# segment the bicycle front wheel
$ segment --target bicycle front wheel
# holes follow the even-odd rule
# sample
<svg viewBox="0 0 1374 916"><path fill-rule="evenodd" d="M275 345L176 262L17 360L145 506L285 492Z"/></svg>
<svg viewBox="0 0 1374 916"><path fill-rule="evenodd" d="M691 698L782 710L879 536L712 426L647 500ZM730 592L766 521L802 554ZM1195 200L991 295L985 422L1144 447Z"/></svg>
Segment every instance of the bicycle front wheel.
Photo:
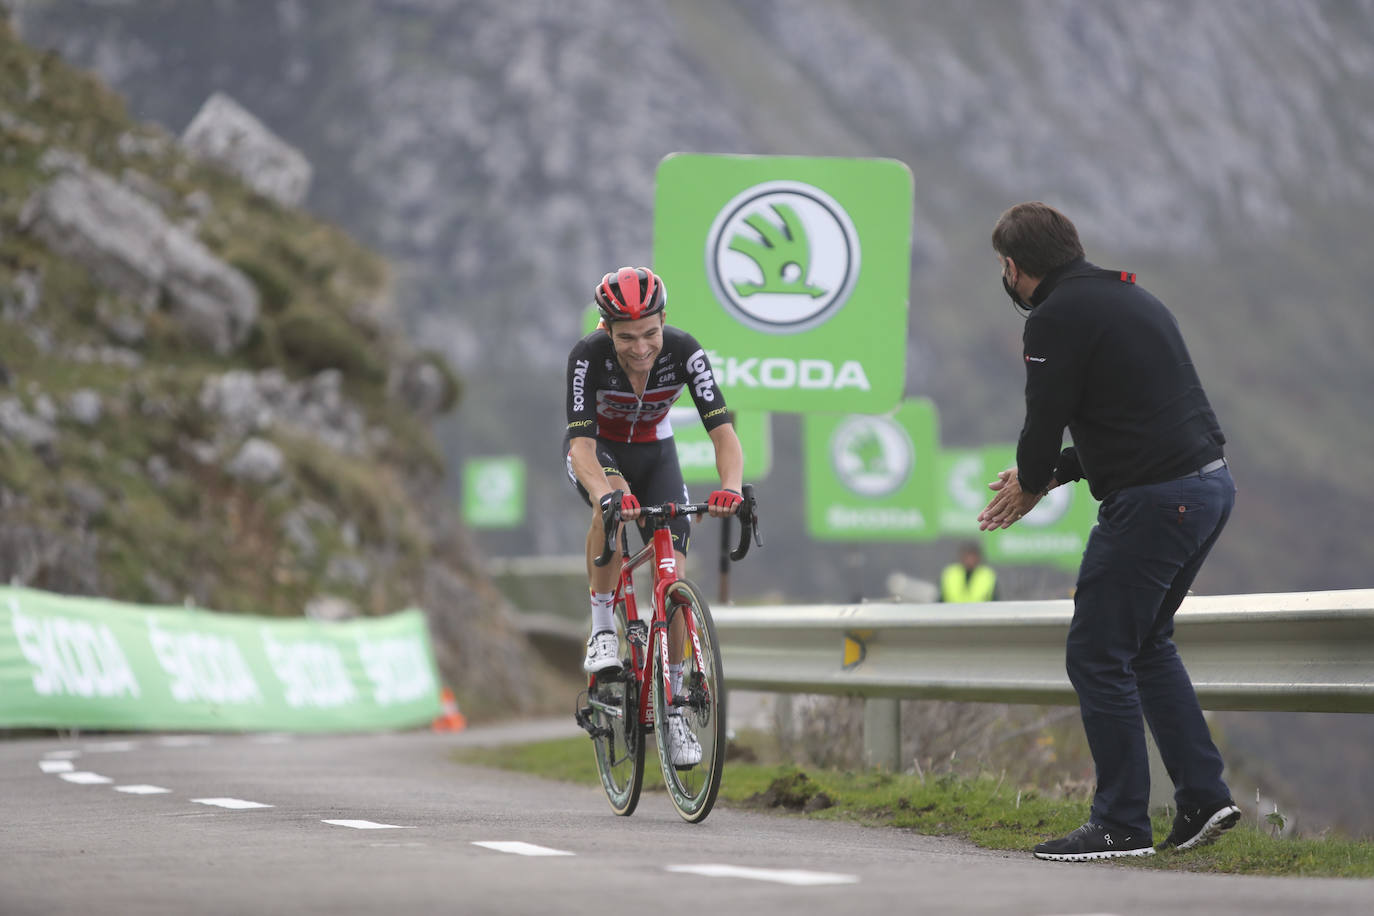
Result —
<svg viewBox="0 0 1374 916"><path fill-rule="evenodd" d="M610 805L617 815L628 816L635 811L641 792L645 761L645 737L640 722L639 686L634 676L634 660L626 637L627 629L623 602L616 606L616 623L620 643L621 673L613 679L597 678L594 686L589 686L589 704L592 709L592 722L598 731L594 744L598 772Z"/></svg>
<svg viewBox="0 0 1374 916"><path fill-rule="evenodd" d="M727 742L724 680L717 638L707 603L695 586L688 580L678 579L669 589L666 596L670 615L687 614L687 636L679 660L684 668L677 699L667 696L664 681L664 653L669 652L667 633L655 639L652 698L656 740L660 763L670 799L681 817L688 822L699 822L709 814L716 799L721 780ZM674 764L669 722L670 710L677 712L700 747L700 761L686 765Z"/></svg>

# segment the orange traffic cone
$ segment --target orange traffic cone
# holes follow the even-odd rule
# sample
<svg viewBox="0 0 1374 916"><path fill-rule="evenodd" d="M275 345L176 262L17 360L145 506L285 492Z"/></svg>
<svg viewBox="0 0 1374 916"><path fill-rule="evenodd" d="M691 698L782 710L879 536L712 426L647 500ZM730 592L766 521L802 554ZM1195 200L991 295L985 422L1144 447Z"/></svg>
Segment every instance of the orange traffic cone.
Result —
<svg viewBox="0 0 1374 916"><path fill-rule="evenodd" d="M467 722L465 717L460 711L453 692L449 687L445 686L441 691L442 714L432 722L432 731L460 731L466 727Z"/></svg>

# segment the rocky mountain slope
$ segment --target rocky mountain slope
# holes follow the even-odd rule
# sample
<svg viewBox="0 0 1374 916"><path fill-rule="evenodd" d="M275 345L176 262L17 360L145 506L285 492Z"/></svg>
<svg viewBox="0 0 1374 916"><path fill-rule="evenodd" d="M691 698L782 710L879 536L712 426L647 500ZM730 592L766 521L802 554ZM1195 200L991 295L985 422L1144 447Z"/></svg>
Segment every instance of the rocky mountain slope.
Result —
<svg viewBox="0 0 1374 916"><path fill-rule="evenodd" d="M1360 2L994 2L894 4L808 0L607 0L438 3L424 0L223 0L214 4L29 0L12 4L25 37L95 70L127 96L136 115L181 130L212 91L227 90L307 155L316 173L306 205L382 250L397 266L396 303L411 334L441 347L468 380L468 408L437 426L448 459L515 451L531 461L531 500L554 514L493 544L506 552L565 553L578 542L581 513L556 471L563 361L592 281L612 265L649 260L654 167L672 150L899 157L916 175L908 393L936 398L947 442L965 444L1012 439L1020 422L1019 328L1002 302L986 237L999 211L1019 199L1049 199L1076 217L1092 258L1132 269L1178 313L1229 437L1243 493L1235 524L1198 584L1205 591L1259 591L1368 585L1367 500L1332 483L1355 477L1374 444L1374 410L1362 393L1374 384L1367 227L1374 204L1374 3ZM770 578L745 568L742 586L837 598L847 575L833 552L798 537L800 513L787 507L800 473L783 465L766 485L781 497L773 526L783 562ZM932 572L946 559L942 547L869 551L867 570ZM779 422L774 454L796 453L796 424Z"/></svg>
<svg viewBox="0 0 1374 916"><path fill-rule="evenodd" d="M424 607L429 613L442 673L473 711L541 708L551 674L502 616L502 600L476 568L466 537L437 494L444 463L427 425L457 402L460 384L441 355L414 348L395 325L386 262L333 227L263 196L159 127L129 118L121 100L94 78L26 45L0 23L0 463L0 580L150 604L188 604L227 612L338 617Z"/></svg>

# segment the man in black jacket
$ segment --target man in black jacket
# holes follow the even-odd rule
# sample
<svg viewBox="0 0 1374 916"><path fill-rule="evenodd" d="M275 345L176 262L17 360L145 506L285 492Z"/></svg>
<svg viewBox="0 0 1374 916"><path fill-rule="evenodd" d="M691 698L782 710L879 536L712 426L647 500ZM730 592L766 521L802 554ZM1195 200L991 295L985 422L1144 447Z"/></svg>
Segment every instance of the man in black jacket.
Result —
<svg viewBox="0 0 1374 916"><path fill-rule="evenodd" d="M1062 213L1041 203L1024 203L1005 211L992 233L1006 292L1027 316L1023 337L1026 371L1026 419L1018 441L1017 464L989 486L997 492L979 517L981 529L1006 528L1024 516L1052 487L1085 477L1101 506L1081 563L1067 648L1067 671L1079 698L1081 715L1098 776L1089 821L1067 836L1036 845L1038 858L1073 861L1154 853L1148 806L1150 783L1142 710L1174 785L1177 811L1172 831L1160 847L1190 848L1211 842L1241 819L1222 776L1223 762L1210 734L1189 678L1172 640L1174 615L1230 515L1236 489L1223 455L1224 438L1173 317L1160 301L1135 284L1135 274L1100 269L1086 261L1075 227ZM1060 450L1066 426L1074 445Z"/></svg>

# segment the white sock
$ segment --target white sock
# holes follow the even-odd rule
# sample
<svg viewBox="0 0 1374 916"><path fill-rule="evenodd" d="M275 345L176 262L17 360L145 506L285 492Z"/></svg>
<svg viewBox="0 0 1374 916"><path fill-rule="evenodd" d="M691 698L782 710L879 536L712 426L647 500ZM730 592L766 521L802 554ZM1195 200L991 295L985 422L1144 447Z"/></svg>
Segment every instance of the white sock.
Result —
<svg viewBox="0 0 1374 916"><path fill-rule="evenodd" d="M612 602L614 593L591 593L592 634L608 631L614 632L615 628Z"/></svg>
<svg viewBox="0 0 1374 916"><path fill-rule="evenodd" d="M670 682L672 690L674 696L678 696L681 692L683 677L683 664L670 664L669 668ZM669 714L681 714L681 707L673 707Z"/></svg>

